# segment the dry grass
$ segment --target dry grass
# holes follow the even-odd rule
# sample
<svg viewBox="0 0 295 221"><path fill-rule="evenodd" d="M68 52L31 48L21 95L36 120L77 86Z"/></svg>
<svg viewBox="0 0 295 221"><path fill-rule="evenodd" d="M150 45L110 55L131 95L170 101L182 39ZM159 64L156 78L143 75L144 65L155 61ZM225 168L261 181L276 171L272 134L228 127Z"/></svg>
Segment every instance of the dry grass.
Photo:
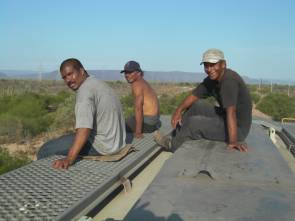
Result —
<svg viewBox="0 0 295 221"><path fill-rule="evenodd" d="M46 80L42 81L30 80L12 80L0 79L0 96L10 95L8 96L10 96L22 94L28 92L39 93L43 93L56 94L62 91L66 90L70 91L66 86L65 88L64 82L60 81L52 81Z"/></svg>
<svg viewBox="0 0 295 221"><path fill-rule="evenodd" d="M170 83L150 82L149 82L152 87L156 92L158 96L165 94L171 95L172 96L180 93L189 91L194 89L195 85L193 84L185 84L183 85ZM126 82L108 82L109 84L115 91L118 96L125 96L131 93L131 85Z"/></svg>
<svg viewBox="0 0 295 221"><path fill-rule="evenodd" d="M55 131L47 132L39 135L33 138L21 141L22 142L15 143L11 143L1 144L1 147L5 149L11 154L15 155L26 156L30 159L32 160L36 160L36 154L41 146L46 142L52 139L58 138L62 135L69 133L69 131L73 131L73 128L69 129L62 129Z"/></svg>

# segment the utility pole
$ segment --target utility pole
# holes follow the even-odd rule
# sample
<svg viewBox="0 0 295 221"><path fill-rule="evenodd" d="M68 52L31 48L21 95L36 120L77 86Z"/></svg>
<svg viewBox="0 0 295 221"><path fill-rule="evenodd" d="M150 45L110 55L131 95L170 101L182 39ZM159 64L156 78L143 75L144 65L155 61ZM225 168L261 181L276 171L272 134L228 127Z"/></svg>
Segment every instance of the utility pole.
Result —
<svg viewBox="0 0 295 221"><path fill-rule="evenodd" d="M39 74L38 72L39 76L38 76L40 83L42 80L42 65L40 62L39 69Z"/></svg>
<svg viewBox="0 0 295 221"><path fill-rule="evenodd" d="M55 79L57 82L60 78L60 74L61 74L59 70L59 66L57 66L57 67L56 71L57 69Z"/></svg>
<svg viewBox="0 0 295 221"><path fill-rule="evenodd" d="M270 90L271 94L273 90L273 84L271 79Z"/></svg>

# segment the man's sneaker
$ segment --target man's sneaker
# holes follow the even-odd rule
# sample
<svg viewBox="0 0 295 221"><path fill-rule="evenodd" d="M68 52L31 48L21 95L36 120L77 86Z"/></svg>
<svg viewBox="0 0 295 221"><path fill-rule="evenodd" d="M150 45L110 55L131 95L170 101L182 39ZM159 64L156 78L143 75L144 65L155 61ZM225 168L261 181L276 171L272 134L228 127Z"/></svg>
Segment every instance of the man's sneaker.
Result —
<svg viewBox="0 0 295 221"><path fill-rule="evenodd" d="M162 147L167 151L171 151L171 138L163 135L164 134L161 134L157 129L153 134L154 139L156 143Z"/></svg>

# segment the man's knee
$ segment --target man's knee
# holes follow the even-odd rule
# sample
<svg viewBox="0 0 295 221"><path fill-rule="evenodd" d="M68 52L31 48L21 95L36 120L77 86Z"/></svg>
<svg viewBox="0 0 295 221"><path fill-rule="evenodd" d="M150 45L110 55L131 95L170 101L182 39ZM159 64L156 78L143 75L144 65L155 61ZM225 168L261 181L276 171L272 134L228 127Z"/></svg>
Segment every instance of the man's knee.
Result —
<svg viewBox="0 0 295 221"><path fill-rule="evenodd" d="M187 127L192 137L197 138L203 138L211 140L225 141L227 136L227 131L223 119L214 118L203 116L191 116L187 121L186 127Z"/></svg>
<svg viewBox="0 0 295 221"><path fill-rule="evenodd" d="M194 102L194 108L198 110L199 112L204 113L215 111L215 107L214 104L211 103L206 100L202 99L200 100L199 100L196 102Z"/></svg>
<svg viewBox="0 0 295 221"><path fill-rule="evenodd" d="M40 159L45 158L52 155L67 155L68 151L72 145L72 144L74 141L74 134L69 134L60 137L56 139L51 140L43 144L39 150L37 154L37 159Z"/></svg>
<svg viewBox="0 0 295 221"><path fill-rule="evenodd" d="M125 120L125 124L126 132L131 133L133 133L135 131L135 127L136 123L135 124L135 119L132 115L132 117L130 117Z"/></svg>
<svg viewBox="0 0 295 221"><path fill-rule="evenodd" d="M187 118L183 123L182 127L184 127L187 132L185 132L195 139L199 139L202 137L206 137L206 134L210 134L215 132L213 131L216 131L223 130L223 126L221 121L219 124L216 119L200 115L196 115L198 116L192 116Z"/></svg>
<svg viewBox="0 0 295 221"><path fill-rule="evenodd" d="M192 116L188 116L187 118L183 119L182 126L182 127L186 127L191 129L192 128L196 128L200 127L204 123L204 119L205 117L201 115L194 115Z"/></svg>
<svg viewBox="0 0 295 221"><path fill-rule="evenodd" d="M51 154L49 154L50 148L50 144L51 143L47 142L46 143L42 145L37 153L37 160L39 160L43 158L45 158Z"/></svg>
<svg viewBox="0 0 295 221"><path fill-rule="evenodd" d="M215 107L206 101L202 100L197 100L199 101L194 102L190 107L184 114L183 117L186 118L192 116L203 115L205 116L212 112L212 111L214 108Z"/></svg>
<svg viewBox="0 0 295 221"><path fill-rule="evenodd" d="M171 143L173 148L175 148L175 150L182 145L182 143L186 141L191 139L193 140L197 140L202 138L201 134L201 130L199 129L199 125L201 125L197 122L203 117L199 116L190 116L192 117L188 117L184 120L182 125L174 130L172 136L172 141ZM193 118L193 123L192 121Z"/></svg>

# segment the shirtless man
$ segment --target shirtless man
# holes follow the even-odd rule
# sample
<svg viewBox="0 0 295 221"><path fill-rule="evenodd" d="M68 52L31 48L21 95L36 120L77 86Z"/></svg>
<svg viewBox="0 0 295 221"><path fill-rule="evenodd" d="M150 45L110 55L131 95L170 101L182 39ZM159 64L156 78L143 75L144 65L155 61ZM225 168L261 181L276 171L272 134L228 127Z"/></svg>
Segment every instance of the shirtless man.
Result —
<svg viewBox="0 0 295 221"><path fill-rule="evenodd" d="M143 78L144 73L141 69L139 64L135 61L130 61L125 64L124 69L120 72L124 74L127 82L131 84L132 89L132 93L134 97L134 107L135 115L131 117L126 120L126 131L134 134L135 138L141 138L143 137L142 133L149 133L153 132L159 128L161 124L159 117L159 104L156 93L148 83Z"/></svg>

